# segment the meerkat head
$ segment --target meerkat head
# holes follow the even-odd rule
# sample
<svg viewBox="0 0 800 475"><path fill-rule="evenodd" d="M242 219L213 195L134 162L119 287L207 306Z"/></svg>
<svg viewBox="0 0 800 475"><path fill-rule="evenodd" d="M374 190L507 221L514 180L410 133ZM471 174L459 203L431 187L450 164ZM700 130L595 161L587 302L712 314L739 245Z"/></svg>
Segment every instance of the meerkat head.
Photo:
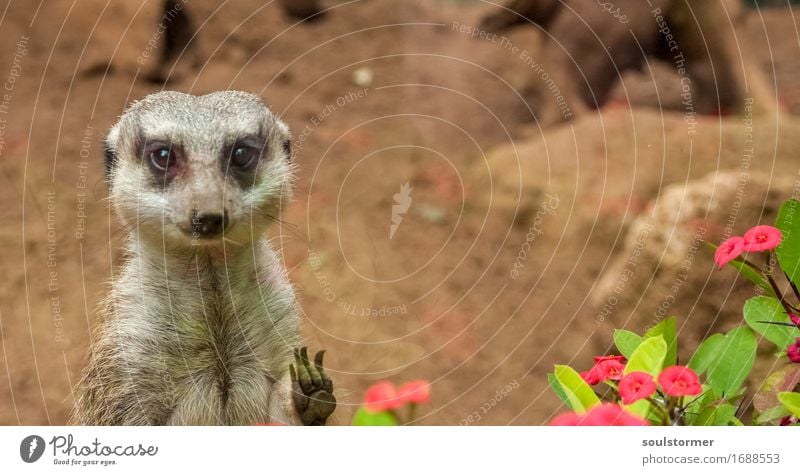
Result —
<svg viewBox="0 0 800 475"><path fill-rule="evenodd" d="M125 225L132 227L141 239L156 239L172 246L212 245L222 243L223 239L238 243L250 242L259 238L269 222L274 220L291 195L292 170L289 128L264 105L258 96L242 92L224 91L201 96L196 96L175 92L162 92L150 95L130 106L110 132L105 145L105 163L112 205Z"/></svg>

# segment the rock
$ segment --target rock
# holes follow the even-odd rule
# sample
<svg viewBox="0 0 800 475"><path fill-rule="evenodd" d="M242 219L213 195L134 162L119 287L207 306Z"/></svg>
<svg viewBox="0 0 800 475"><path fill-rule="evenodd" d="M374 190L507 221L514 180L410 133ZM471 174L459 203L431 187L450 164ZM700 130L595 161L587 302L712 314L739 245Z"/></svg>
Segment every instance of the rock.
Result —
<svg viewBox="0 0 800 475"><path fill-rule="evenodd" d="M313 17L322 11L318 0L280 0L280 3L286 14L296 19L303 20L307 20L311 18L316 19L316 17Z"/></svg>
<svg viewBox="0 0 800 475"><path fill-rule="evenodd" d="M718 270L713 261L713 251L703 241L718 243L732 235L741 235L751 226L773 223L780 205L792 195L793 180L787 176L776 177L744 170L713 172L700 179L666 187L661 196L650 203L642 214L631 223L623 244L597 282L591 295L599 319L616 328L624 328L640 333L672 314L678 316L684 350L689 351L710 332L727 329L740 323L742 302L754 294L753 284L737 275L730 266ZM752 260L761 265L761 256L753 256Z"/></svg>
<svg viewBox="0 0 800 475"><path fill-rule="evenodd" d="M749 121L733 117L722 120L702 116L692 130L682 114L641 109L625 110L617 109L579 119L568 125L530 130L528 136L494 148L475 162L467 178L469 191L468 204L476 209L489 210L506 221L520 222L535 211L546 192L560 197L564 208L606 239L616 240L621 227L625 226L669 185L699 179L717 170L743 170L770 173L776 176L797 174L796 150L800 145L800 122L789 116L782 116L779 123L762 119Z"/></svg>
<svg viewBox="0 0 800 475"><path fill-rule="evenodd" d="M357 69L353 71L352 78L354 84L360 87L368 87L372 84L374 77L374 73L372 69L366 66Z"/></svg>

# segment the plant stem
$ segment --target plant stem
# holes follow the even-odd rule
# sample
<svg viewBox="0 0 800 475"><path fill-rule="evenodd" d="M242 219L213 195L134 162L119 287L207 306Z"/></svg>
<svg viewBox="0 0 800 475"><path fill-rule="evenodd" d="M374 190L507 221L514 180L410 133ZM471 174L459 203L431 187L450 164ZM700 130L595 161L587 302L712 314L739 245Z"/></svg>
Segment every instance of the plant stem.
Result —
<svg viewBox="0 0 800 475"><path fill-rule="evenodd" d="M795 284L784 270L784 275L789 283L794 293L796 298L800 301L800 292Z"/></svg>
<svg viewBox="0 0 800 475"><path fill-rule="evenodd" d="M759 273L763 273L766 272L759 267L751 262L747 259L743 257L742 256L741 260L744 264L759 272Z"/></svg>
<svg viewBox="0 0 800 475"><path fill-rule="evenodd" d="M669 410L664 408L660 403L651 396L645 399L650 402L652 406L656 408L661 415L664 425L670 425L670 417Z"/></svg>
<svg viewBox="0 0 800 475"><path fill-rule="evenodd" d="M785 299L783 292L780 291L772 275L771 256L771 252L766 253L766 267L764 273L780 302L783 307L788 314L793 313L792 308Z"/></svg>
<svg viewBox="0 0 800 475"><path fill-rule="evenodd" d="M684 414L687 407L683 405L685 396L681 396L678 401L675 410L677 416L674 421L674 425L679 426L686 426L685 420L685 416Z"/></svg>

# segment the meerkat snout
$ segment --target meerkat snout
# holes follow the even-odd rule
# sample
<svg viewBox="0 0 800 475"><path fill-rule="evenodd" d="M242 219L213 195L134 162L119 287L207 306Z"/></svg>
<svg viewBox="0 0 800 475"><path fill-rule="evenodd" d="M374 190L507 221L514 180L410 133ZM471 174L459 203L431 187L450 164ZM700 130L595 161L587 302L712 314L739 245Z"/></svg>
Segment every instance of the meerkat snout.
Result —
<svg viewBox="0 0 800 475"><path fill-rule="evenodd" d="M212 238L217 236L224 232L228 222L227 215L227 210L223 210L223 214L217 213L199 213L194 209L191 225L191 231L193 235L198 235L204 238Z"/></svg>
<svg viewBox="0 0 800 475"><path fill-rule="evenodd" d="M290 154L290 135L288 127L273 114L256 95L235 91L224 91L201 96L196 96L175 92L163 92L150 95L132 105L109 132L106 145L106 167L112 205L124 223L136 227L140 236L179 246L212 244L226 240L242 243L256 239L290 199L293 171Z"/></svg>

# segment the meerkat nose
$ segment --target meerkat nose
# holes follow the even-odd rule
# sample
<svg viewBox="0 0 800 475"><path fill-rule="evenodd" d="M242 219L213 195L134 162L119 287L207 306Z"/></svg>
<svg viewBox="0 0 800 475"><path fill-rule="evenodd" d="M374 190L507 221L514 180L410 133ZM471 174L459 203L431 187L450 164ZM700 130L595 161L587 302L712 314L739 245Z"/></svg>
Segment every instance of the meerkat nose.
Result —
<svg viewBox="0 0 800 475"><path fill-rule="evenodd" d="M218 213L198 213L195 209L192 216L191 227L193 235L196 235L203 238L212 238L222 233L227 226L228 222L228 217L227 210L224 210L222 214Z"/></svg>

